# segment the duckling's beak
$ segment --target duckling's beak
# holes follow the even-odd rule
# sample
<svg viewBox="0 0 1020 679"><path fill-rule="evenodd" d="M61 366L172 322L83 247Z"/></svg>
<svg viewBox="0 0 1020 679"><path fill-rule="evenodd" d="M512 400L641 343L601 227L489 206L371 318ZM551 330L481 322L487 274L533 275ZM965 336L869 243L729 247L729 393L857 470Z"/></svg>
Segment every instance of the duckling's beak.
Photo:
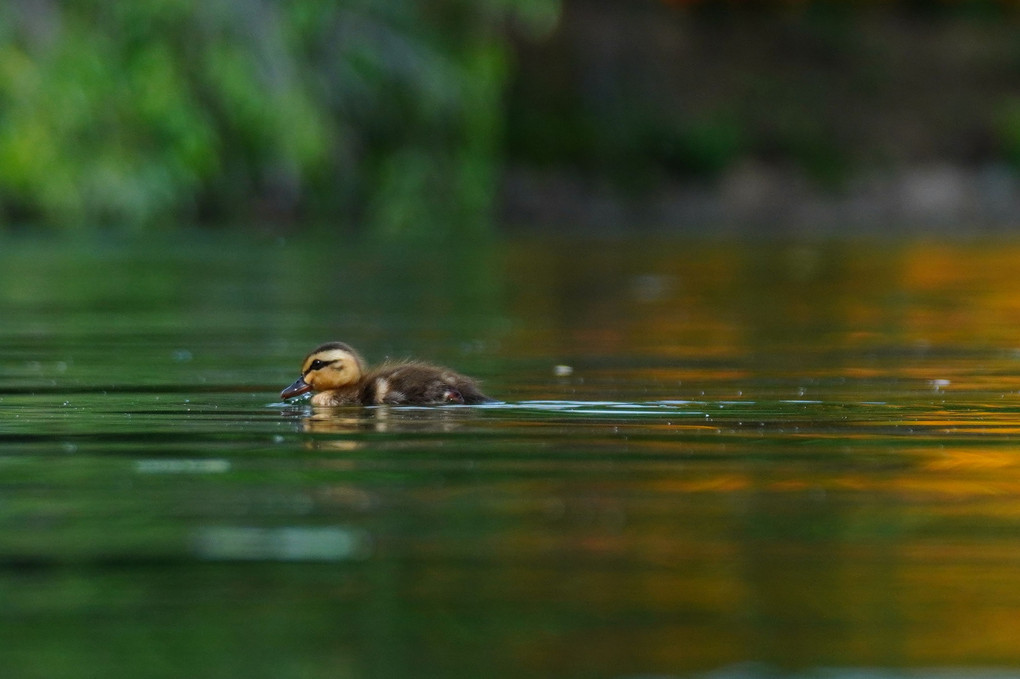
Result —
<svg viewBox="0 0 1020 679"><path fill-rule="evenodd" d="M303 394L311 390L313 387L304 381L303 377L299 377L296 381L281 392L281 398L286 399Z"/></svg>

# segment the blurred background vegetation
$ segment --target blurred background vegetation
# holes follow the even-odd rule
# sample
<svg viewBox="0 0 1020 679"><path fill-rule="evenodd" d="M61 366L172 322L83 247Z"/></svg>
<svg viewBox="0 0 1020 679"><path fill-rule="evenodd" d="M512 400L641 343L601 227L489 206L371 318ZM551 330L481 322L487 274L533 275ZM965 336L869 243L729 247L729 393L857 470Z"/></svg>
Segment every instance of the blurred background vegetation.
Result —
<svg viewBox="0 0 1020 679"><path fill-rule="evenodd" d="M184 224L254 224L285 231L311 224L384 234L456 235L487 230L495 223L556 224L642 221L670 226L761 216L836 219L984 218L1008 222L1020 204L1016 172L1020 162L1020 4L982 0L857 3L810 0L777 3L575 0L427 0L422 2L295 0L154 0L113 4L96 0L17 0L0 5L0 217L7 228L147 229Z"/></svg>
<svg viewBox="0 0 1020 679"><path fill-rule="evenodd" d="M175 224L184 221L286 220L306 216L330 216L343 223L365 220L387 230L415 229L423 218L430 227L478 223L491 207L502 124L502 95L508 76L508 33L538 34L551 28L557 16L553 0L443 0L424 2L297 0L153 0L133 2L23 0L0 4L0 200L8 223L41 222L59 226Z"/></svg>

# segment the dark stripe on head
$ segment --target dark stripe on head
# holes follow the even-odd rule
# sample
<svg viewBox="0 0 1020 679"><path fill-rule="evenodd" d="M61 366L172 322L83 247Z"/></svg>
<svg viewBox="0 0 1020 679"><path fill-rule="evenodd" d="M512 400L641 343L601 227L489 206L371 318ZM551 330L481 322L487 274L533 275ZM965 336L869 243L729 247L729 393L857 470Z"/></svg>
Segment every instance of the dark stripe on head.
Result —
<svg viewBox="0 0 1020 679"><path fill-rule="evenodd" d="M307 362L309 358L318 353L322 352L335 351L339 350L350 354L356 361L361 372L364 373L366 369L366 365L364 359L348 344L341 342L327 342L317 347L306 356L304 362Z"/></svg>

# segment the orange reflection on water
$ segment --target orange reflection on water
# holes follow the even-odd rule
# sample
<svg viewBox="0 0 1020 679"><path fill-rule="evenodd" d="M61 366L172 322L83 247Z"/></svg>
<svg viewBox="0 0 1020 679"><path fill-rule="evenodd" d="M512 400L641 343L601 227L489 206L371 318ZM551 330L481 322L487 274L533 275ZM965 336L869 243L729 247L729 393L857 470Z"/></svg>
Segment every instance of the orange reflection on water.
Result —
<svg viewBox="0 0 1020 679"><path fill-rule="evenodd" d="M1020 346L1020 279L1016 275L1016 263L1020 261L1020 244L937 245L929 243L837 243L790 246L761 244L751 248L726 244L620 243L607 250L600 244L565 242L557 249L545 241L519 243L506 254L506 271L527 273L513 277L515 313L528 321L519 326L521 350L556 351L570 355L657 355L678 358L752 355L762 352L855 350L900 347L904 363L942 347L983 347L1012 351ZM883 366L856 365L857 370L885 370Z"/></svg>

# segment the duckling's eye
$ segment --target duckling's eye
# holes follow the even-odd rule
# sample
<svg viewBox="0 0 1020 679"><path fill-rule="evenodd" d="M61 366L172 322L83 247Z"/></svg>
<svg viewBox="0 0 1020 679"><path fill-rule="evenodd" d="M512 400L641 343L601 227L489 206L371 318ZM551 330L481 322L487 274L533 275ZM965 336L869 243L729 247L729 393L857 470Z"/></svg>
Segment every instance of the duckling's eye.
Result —
<svg viewBox="0 0 1020 679"><path fill-rule="evenodd" d="M309 371L314 370L318 370L326 366L327 362L317 359L311 363L309 367Z"/></svg>

